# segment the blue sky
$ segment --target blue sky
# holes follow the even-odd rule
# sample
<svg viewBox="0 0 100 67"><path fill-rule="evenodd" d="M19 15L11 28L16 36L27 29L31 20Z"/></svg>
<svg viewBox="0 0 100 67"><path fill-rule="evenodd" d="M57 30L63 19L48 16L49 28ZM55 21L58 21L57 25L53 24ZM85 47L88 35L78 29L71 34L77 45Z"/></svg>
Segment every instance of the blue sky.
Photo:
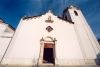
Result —
<svg viewBox="0 0 100 67"><path fill-rule="evenodd" d="M61 17L62 17L62 13L65 8L70 5L75 5L83 10L82 11L82 12L86 19L88 23L92 29L97 39L100 38L100 0L0 0L0 16L3 20L11 25L15 28L17 27L20 20L25 14L27 17L34 16L41 14L43 14L48 11L49 8L52 9L52 10L55 14L60 16Z"/></svg>

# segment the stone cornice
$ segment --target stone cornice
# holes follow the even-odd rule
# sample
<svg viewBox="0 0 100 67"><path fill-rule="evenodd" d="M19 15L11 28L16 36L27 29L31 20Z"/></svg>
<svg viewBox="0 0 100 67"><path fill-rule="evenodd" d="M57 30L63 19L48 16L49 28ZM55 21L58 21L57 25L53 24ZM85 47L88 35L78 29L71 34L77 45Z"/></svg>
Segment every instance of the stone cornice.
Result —
<svg viewBox="0 0 100 67"><path fill-rule="evenodd" d="M74 24L74 22L67 20L66 20L62 18L57 15L55 15L50 9L49 11L44 14L39 15L35 16L29 17L24 16L23 19L24 20L29 20L34 18L35 19L41 17L43 17L41 16L46 14L46 13L50 13L57 17L59 19L63 21L66 21L70 23ZM53 21L52 20L52 22L53 22Z"/></svg>

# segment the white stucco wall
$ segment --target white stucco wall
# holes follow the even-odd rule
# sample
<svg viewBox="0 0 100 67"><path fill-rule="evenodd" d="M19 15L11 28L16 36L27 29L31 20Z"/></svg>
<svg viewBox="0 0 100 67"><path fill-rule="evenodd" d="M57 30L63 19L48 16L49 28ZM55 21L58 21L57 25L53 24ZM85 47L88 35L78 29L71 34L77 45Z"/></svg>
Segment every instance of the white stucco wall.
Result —
<svg viewBox="0 0 100 67"><path fill-rule="evenodd" d="M14 30L11 29L12 28L9 28L8 24L4 23L0 23L0 62L1 62L5 52L6 52L6 50L10 42L12 37L13 37L14 33ZM5 32L5 31L8 27L9 29L8 31ZM9 30L12 30L12 32L12 33L8 33L11 32L11 31L9 31Z"/></svg>
<svg viewBox="0 0 100 67"><path fill-rule="evenodd" d="M14 36L6 53L2 62L2 64L21 65L37 65L38 60L40 51L40 39L44 38L48 36L51 36L52 38L56 38L56 40L57 40L55 49L56 49L57 64L60 65L77 65L90 64L94 64L96 63L97 55L98 57L100 47L99 46L94 35L83 16L80 10L79 10L73 9L68 9L67 16L68 19L76 23L74 24L70 23L67 21L62 20L57 18L58 17L49 12L41 16L29 18L24 20L22 18L18 26ZM46 23L45 20L47 20L49 16L51 16L51 20L55 21L52 23ZM49 26L50 26L54 29L50 32L48 32L45 28ZM78 16L75 16L74 11L75 10L78 12Z"/></svg>
<svg viewBox="0 0 100 67"><path fill-rule="evenodd" d="M85 55L85 59L96 59L97 58L96 53L96 52L99 53L99 51L91 35L89 34L91 34L89 30L87 28L86 24L84 23L86 23L83 19L83 18L80 13L79 11L81 10L77 10L78 14L78 16L75 16L74 11L74 10L69 9L69 10L73 23L74 21L77 28L79 34L80 40L81 38L82 45L86 54ZM94 45L94 46L93 47L93 45ZM97 49L94 49L95 48Z"/></svg>
<svg viewBox="0 0 100 67"><path fill-rule="evenodd" d="M42 15L42 17L34 18L27 20L28 19L24 20L20 20L22 21L20 22L13 39L9 47L9 49L8 49L4 59L3 58L2 64L21 64L32 65L37 64L38 58L39 58L40 46L40 40L43 36L44 39L46 36L52 36L50 37L55 38L57 39L56 50L58 62L60 65L60 63L62 64L61 60L62 61L66 61L68 59L83 59L83 58L79 44L77 38L74 28L74 24L67 22L66 22L62 20L57 18L57 16L54 16L54 15L50 13L46 13L45 15ZM51 16L51 19L55 22L51 23L47 23L44 21L48 19L48 16ZM47 26L51 26L53 29L54 30L50 32L49 33L46 29Z"/></svg>
<svg viewBox="0 0 100 67"><path fill-rule="evenodd" d="M4 32L1 36L1 37L12 38L14 34L15 33Z"/></svg>
<svg viewBox="0 0 100 67"><path fill-rule="evenodd" d="M14 33L14 29L13 29L9 26L8 26L5 31L6 32Z"/></svg>
<svg viewBox="0 0 100 67"><path fill-rule="evenodd" d="M7 25L3 23L0 23L0 35L4 32L7 27Z"/></svg>
<svg viewBox="0 0 100 67"><path fill-rule="evenodd" d="M4 54L8 46L11 39L12 38L0 38L0 61L1 61Z"/></svg>

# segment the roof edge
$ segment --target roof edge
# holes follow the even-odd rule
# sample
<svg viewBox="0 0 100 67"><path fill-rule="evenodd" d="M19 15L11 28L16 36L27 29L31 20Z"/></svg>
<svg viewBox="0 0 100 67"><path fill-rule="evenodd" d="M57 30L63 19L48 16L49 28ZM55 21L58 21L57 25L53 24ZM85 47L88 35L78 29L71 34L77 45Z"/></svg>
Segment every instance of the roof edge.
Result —
<svg viewBox="0 0 100 67"><path fill-rule="evenodd" d="M64 19L58 16L57 18L58 18L62 20L67 21L70 23L74 24L74 22L67 20Z"/></svg>
<svg viewBox="0 0 100 67"><path fill-rule="evenodd" d="M48 11L48 12L45 13L40 15L29 17L24 16L23 19L23 20L35 18L40 17L43 15L44 15L49 12L53 14L55 16L57 16L57 18L63 20L64 21L68 21L70 23L74 24L74 22L67 20L66 20L62 18L57 15L54 14L50 8Z"/></svg>
<svg viewBox="0 0 100 67"><path fill-rule="evenodd" d="M7 25L15 31L16 29L12 26L9 24Z"/></svg>
<svg viewBox="0 0 100 67"><path fill-rule="evenodd" d="M51 13L55 16L59 16L57 15L55 15L50 8L48 11L43 14L38 15L36 16L26 17L26 14L23 18L23 20L28 19L30 19L35 17L38 18L36 17L41 17L41 16L46 14L47 13Z"/></svg>
<svg viewBox="0 0 100 67"><path fill-rule="evenodd" d="M8 26L14 30L16 29L8 23L6 23L1 17L0 19L1 19L3 24L7 24Z"/></svg>

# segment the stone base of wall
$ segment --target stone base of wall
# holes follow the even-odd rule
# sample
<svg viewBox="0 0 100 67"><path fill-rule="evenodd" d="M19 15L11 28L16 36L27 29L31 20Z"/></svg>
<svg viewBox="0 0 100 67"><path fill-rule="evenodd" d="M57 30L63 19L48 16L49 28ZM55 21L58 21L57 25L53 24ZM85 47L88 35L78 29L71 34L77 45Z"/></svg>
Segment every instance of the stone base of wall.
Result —
<svg viewBox="0 0 100 67"><path fill-rule="evenodd" d="M72 65L100 65L100 62L97 58L96 60L90 59L85 60L81 59L80 60L78 59L75 60L71 59L73 60L69 59L65 60L66 59L58 59L56 66L57 65L63 66Z"/></svg>
<svg viewBox="0 0 100 67"><path fill-rule="evenodd" d="M37 61L37 59L29 58L4 58L2 62L0 63L3 65L15 65L13 66L20 65L18 66L23 65L21 66L26 65L32 65L36 66L37 64L38 59Z"/></svg>
<svg viewBox="0 0 100 67"><path fill-rule="evenodd" d="M91 59L84 60L82 59L75 59L77 60L73 59L65 59L67 60L63 59L57 59L55 65L63 66L76 65L100 65L100 63L98 59L95 60ZM16 58L18 59L11 58L13 59L9 58L4 58L2 62L0 63L3 65L35 65L33 66L40 65L38 63L38 59L23 59L25 58L21 59ZM41 63L41 65L42 65L42 64Z"/></svg>

